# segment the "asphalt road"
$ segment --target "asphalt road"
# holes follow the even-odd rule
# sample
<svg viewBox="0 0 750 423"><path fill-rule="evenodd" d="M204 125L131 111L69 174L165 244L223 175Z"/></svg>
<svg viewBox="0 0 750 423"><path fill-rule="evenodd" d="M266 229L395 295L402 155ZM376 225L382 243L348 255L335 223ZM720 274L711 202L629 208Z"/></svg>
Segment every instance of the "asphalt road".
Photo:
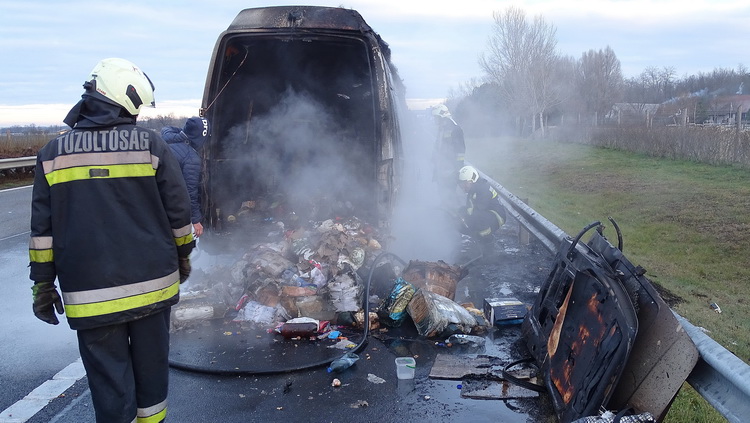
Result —
<svg viewBox="0 0 750 423"><path fill-rule="evenodd" d="M497 328L486 333L486 347L479 349L448 348L431 339L417 337L412 323L406 323L401 329L386 332L374 331L359 354L361 358L354 366L337 375L328 374L324 367L270 374L212 374L210 366L198 372L171 368L168 421L185 423L278 421L307 422L359 421L364 422L537 422L549 420L552 414L546 397L506 400L482 400L461 398L463 380L442 380L429 377L436 355L448 354L471 358L483 353L506 363L525 354L517 327ZM0 331L3 341L0 345L0 410L5 410L78 358L75 335L63 320L59 326L45 325L32 315L27 264L28 223L30 188L0 191L0 212L8 216L0 225L0 283L6 295L5 307L0 308ZM456 302L471 301L480 306L484 298L514 296L529 304L547 275L553 257L539 244L518 245L518 228L511 219L501 231L495 257L470 265L468 276L459 283L456 292ZM84 376L28 420L16 420L0 412L0 423L21 422L77 423L95 421L86 380ZM190 339L172 336L173 357L219 356L240 347L236 344L220 345L205 341L212 337L210 326L205 333ZM417 358L416 378L410 382L396 379L394 357L409 355ZM261 366L285 358L250 354L243 358ZM233 342L250 342L247 335L232 337ZM338 388L330 385L336 376L343 382ZM292 351L299 348L291 341L284 345Z"/></svg>
<svg viewBox="0 0 750 423"><path fill-rule="evenodd" d="M0 410L4 410L73 362L79 357L75 333L68 328L63 317L60 325L52 326L40 321L33 315L28 263L29 222L30 210L31 187L0 191L0 213L3 217L0 227L0 287L3 293L3 305L0 309L0 331L2 342L0 342Z"/></svg>

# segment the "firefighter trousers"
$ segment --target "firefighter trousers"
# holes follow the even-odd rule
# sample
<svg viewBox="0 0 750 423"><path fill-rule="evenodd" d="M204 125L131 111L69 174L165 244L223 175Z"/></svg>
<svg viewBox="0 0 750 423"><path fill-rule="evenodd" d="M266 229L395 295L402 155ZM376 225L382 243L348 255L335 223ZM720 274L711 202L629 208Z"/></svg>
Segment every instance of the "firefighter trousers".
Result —
<svg viewBox="0 0 750 423"><path fill-rule="evenodd" d="M163 422L166 414L169 369L168 365L170 308L131 322L77 331L80 353L87 376L97 423L156 423Z"/></svg>
<svg viewBox="0 0 750 423"><path fill-rule="evenodd" d="M474 210L473 214L464 216L465 227L463 233L478 239L487 238L488 240L490 235L498 230L502 224L501 219L496 213L490 210Z"/></svg>

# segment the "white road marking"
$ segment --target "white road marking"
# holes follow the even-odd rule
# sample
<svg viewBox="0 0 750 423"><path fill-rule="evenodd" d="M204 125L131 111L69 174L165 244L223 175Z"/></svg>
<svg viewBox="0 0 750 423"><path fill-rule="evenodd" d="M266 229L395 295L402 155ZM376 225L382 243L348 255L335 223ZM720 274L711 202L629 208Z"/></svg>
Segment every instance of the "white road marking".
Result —
<svg viewBox="0 0 750 423"><path fill-rule="evenodd" d="M45 407L49 402L63 393L86 374L80 358L72 363L35 389L25 397L1 412L0 413L0 423L24 423Z"/></svg>

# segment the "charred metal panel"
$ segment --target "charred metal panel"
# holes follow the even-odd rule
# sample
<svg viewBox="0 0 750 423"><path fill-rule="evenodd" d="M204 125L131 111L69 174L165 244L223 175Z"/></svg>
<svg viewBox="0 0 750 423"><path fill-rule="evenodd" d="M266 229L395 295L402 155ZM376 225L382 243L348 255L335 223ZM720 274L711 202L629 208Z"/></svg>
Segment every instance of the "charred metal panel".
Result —
<svg viewBox="0 0 750 423"><path fill-rule="evenodd" d="M699 358L698 350L672 312L645 275L645 270L632 264L624 255L620 249L613 246L603 235L600 230L593 234L588 243L589 247L603 257L615 272L618 279L628 293L637 312L639 329L634 346L620 381L607 407L618 410L632 407L639 413L647 411L661 421L666 414L673 400L683 383L695 366Z"/></svg>
<svg viewBox="0 0 750 423"><path fill-rule="evenodd" d="M242 10L230 25L228 30L242 30L264 28L277 28L294 27L302 29L309 28L319 29L324 28L338 30L349 30L366 31L371 30L357 11L349 9L311 6L277 6L279 7L254 8Z"/></svg>
<svg viewBox="0 0 750 423"><path fill-rule="evenodd" d="M638 328L637 316L627 293L623 288L610 267L598 254L584 245L578 245L576 240L568 238L563 241L556 256L554 267L522 325L525 340L530 351L539 365L542 378L547 388L560 421L566 423L581 417L598 415L599 408L607 403L619 380L632 348Z"/></svg>

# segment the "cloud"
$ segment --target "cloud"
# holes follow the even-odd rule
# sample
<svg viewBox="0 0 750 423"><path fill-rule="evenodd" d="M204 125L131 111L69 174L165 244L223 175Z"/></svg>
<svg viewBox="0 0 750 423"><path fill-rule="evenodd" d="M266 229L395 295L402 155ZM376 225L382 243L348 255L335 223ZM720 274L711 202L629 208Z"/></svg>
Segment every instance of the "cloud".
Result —
<svg viewBox="0 0 750 423"><path fill-rule="evenodd" d="M539 15L557 28L558 49L563 54L577 58L585 51L610 46L620 59L625 77L638 76L647 66L674 67L678 75L707 72L720 67L735 67L744 60L744 43L750 36L750 3L737 1L698 0L689 2L674 0L599 0L592 2L537 0L520 1L498 0L474 0L462 3L445 0L354 0L346 2L323 0L315 3L324 6L353 8L358 11L372 28L391 46L393 61L405 83L408 97L435 99L445 98L450 89L483 75L477 59L486 50L493 23L493 12L502 12L512 5L522 8L529 18ZM122 4L77 0L64 2L0 0L0 16L4 17L0 30L0 105L23 106L17 114L28 117L28 105L52 104L73 104L80 97L82 83L95 64L104 57L125 57L140 66L155 82L157 105L170 101L188 101L202 96L206 75L216 41L241 10L252 6L243 0L222 1L211 5L193 0L131 1ZM266 6L291 4L287 1L268 0Z"/></svg>

